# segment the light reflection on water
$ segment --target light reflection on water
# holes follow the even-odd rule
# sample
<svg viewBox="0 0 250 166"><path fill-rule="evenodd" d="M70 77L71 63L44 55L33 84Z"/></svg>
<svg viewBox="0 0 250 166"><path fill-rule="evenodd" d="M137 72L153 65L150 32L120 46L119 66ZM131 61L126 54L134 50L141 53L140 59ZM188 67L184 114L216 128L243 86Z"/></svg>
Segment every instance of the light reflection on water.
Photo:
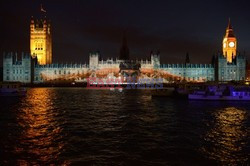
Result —
<svg viewBox="0 0 250 166"><path fill-rule="evenodd" d="M130 90L121 92L105 90L91 90L80 88L31 88L25 98L0 98L3 111L0 112L0 146L0 166L2 160L5 165L25 165L29 164L46 165L50 164L61 165L140 165L203 165L222 164L226 165L245 164L249 162L249 131L250 127L249 112L250 105L246 103L201 102L195 101L177 100L166 98L152 99L149 90Z"/></svg>
<svg viewBox="0 0 250 166"><path fill-rule="evenodd" d="M53 89L36 89L32 89L28 91L28 94L18 109L17 120L18 123L22 129L22 132L19 138L19 143L15 149L17 154L27 153L28 157L31 161L27 162L25 158L23 159L18 159L17 164L27 164L30 162L34 164L41 162L53 161L57 161L59 156L61 152L64 147L64 143L62 140L63 134L62 136L61 131L60 122L56 121L55 118L59 112L53 111L55 110L53 100L55 93ZM32 161L32 159L33 158L36 160Z"/></svg>
<svg viewBox="0 0 250 166"><path fill-rule="evenodd" d="M219 110L213 113L214 119L207 125L213 127L207 133L204 139L211 146L204 149L205 154L207 154L209 158L217 160L224 164L236 165L240 162L247 162L248 156L242 156L243 148L247 146L248 136L247 129L244 124L247 119L247 111L243 109L239 109L234 107L228 107Z"/></svg>

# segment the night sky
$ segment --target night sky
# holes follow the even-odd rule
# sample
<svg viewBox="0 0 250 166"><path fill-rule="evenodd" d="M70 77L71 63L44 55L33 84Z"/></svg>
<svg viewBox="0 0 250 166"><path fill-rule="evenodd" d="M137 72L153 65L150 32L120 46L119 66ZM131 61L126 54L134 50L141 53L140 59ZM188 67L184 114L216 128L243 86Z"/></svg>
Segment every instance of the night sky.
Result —
<svg viewBox="0 0 250 166"><path fill-rule="evenodd" d="M204 1L152 0L81 0L15 0L1 0L0 5L0 51L2 56L3 51L8 51L29 52L29 25L31 16L37 16L40 12L40 4L42 3L47 12L47 17L52 21L53 49L53 62L63 63L80 62L84 63L88 61L89 52L94 51L100 51L103 58L112 57L118 57L122 39L123 32L126 31L127 35L128 45L130 49L130 57L135 58L148 58L151 50L160 50L161 58L162 63L180 63L184 62L186 52L189 52L190 58L192 63L210 63L211 57L215 52L221 51L221 45L229 17L230 17L238 43L238 51L245 51L249 60L250 56L250 14L249 3L247 1L221 1L215 0Z"/></svg>

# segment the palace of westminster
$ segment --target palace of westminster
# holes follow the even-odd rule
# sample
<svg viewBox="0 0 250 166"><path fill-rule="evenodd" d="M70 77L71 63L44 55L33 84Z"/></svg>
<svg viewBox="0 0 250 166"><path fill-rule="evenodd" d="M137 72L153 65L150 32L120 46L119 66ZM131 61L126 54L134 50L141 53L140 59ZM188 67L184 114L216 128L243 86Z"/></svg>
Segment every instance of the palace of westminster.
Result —
<svg viewBox="0 0 250 166"><path fill-rule="evenodd" d="M22 54L22 59L18 61L17 54L9 53L4 53L3 58L3 81L10 82L35 83L53 82L58 81L85 82L87 78L92 77L105 79L112 78L121 79L125 82L127 78L136 77L137 79L144 78L161 78L165 83L176 81L198 82L217 81L223 82L230 81L242 81L246 80L246 57L237 53L237 40L235 36L231 25L230 20L226 29L226 33L222 43L222 53L213 56L211 64L191 64L188 55L186 57L185 63L181 64L160 64L160 56L158 52L151 52L150 60L130 60L129 55L129 50L124 36L119 58L113 59L101 60L99 52L90 53L89 58L89 64L58 64L52 62L52 48L51 25L49 21L44 17L41 19L35 19L32 17L30 24L30 53Z"/></svg>

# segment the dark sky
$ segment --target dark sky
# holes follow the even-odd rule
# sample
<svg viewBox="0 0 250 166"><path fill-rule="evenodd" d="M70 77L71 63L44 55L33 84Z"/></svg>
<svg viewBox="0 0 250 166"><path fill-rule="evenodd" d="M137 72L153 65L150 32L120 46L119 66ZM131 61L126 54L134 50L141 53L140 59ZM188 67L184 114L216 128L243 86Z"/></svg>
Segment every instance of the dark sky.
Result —
<svg viewBox="0 0 250 166"><path fill-rule="evenodd" d="M0 5L0 51L2 56L3 51L20 51L29 52L29 26L31 15L35 16L39 14L41 2L47 11L47 17L52 21L53 35L53 62L65 63L76 62L84 62L88 61L89 52L97 50L101 52L103 58L112 57L118 57L121 44L123 31L126 30L128 43L132 58L148 58L151 50L159 50L161 54L161 59L162 63L181 63L184 61L186 52L190 53L191 62L196 63L209 63L214 52L221 51L222 39L230 16L232 23L238 42L238 51L246 51L246 55L250 55L250 4L246 1L231 0L223 1L216 0L200 1L185 0L181 1L175 0L167 1L169 0L21 0L1 0Z"/></svg>

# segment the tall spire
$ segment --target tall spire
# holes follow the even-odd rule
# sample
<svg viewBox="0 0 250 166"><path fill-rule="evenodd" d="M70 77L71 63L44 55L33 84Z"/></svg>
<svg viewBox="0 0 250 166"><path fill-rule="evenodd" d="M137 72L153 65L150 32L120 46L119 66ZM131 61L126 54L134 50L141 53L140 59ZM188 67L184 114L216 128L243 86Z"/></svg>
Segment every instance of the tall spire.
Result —
<svg viewBox="0 0 250 166"><path fill-rule="evenodd" d="M186 54L185 64L189 64L190 63L190 59L188 51Z"/></svg>
<svg viewBox="0 0 250 166"><path fill-rule="evenodd" d="M123 60L129 60L129 49L127 43L126 35L125 30L123 34L122 45L120 51L120 59Z"/></svg>
<svg viewBox="0 0 250 166"><path fill-rule="evenodd" d="M231 19L229 17L228 27L227 25L226 32L226 36L224 37L235 37L231 23Z"/></svg>

